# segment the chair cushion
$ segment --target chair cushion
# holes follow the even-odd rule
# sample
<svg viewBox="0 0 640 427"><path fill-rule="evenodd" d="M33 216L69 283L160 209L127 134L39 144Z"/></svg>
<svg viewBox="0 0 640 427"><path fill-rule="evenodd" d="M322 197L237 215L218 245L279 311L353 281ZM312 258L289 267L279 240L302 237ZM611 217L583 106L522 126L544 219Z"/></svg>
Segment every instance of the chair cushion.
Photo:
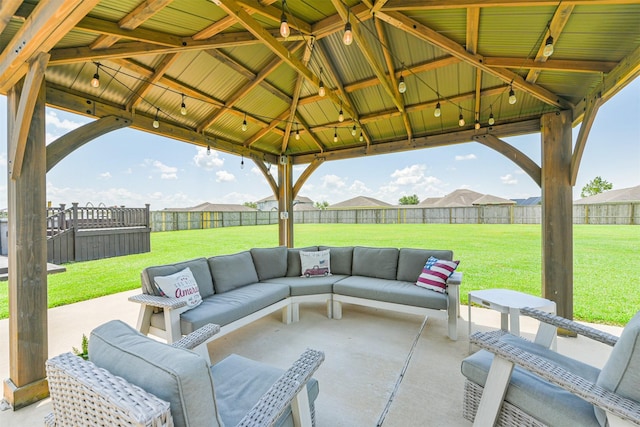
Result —
<svg viewBox="0 0 640 427"><path fill-rule="evenodd" d="M624 328L620 337L613 349L597 380L597 384L606 389L636 402L640 402L640 310L629 322ZM604 411L598 408L595 408L596 415L601 425L605 427L606 421L606 415Z"/></svg>
<svg viewBox="0 0 640 427"><path fill-rule="evenodd" d="M427 260L432 256L436 258L450 261L453 260L453 252L449 250L431 250L419 249L401 248L399 251L398 261L397 280L411 282L415 283L420 275Z"/></svg>
<svg viewBox="0 0 640 427"><path fill-rule="evenodd" d="M200 426L217 427L222 425L218 417L212 377L210 373L208 361L192 351L172 347L144 336L123 322L115 319L92 330L89 341L89 355L92 362L101 367L169 403L172 416L176 427Z"/></svg>
<svg viewBox="0 0 640 427"><path fill-rule="evenodd" d="M217 256L209 258L208 261L216 293L222 293L250 284L259 282L259 280L251 254L248 250L236 254Z"/></svg>
<svg viewBox="0 0 640 427"><path fill-rule="evenodd" d="M286 275L287 269L287 250L286 246L278 246L280 247L268 248L252 248L250 251L258 277L260 281L267 280L276 277L282 277Z"/></svg>
<svg viewBox="0 0 640 427"><path fill-rule="evenodd" d="M330 250L331 262L331 270L332 274L343 275L351 275L352 269L353 247L340 247L324 246L320 246L318 250Z"/></svg>
<svg viewBox="0 0 640 427"><path fill-rule="evenodd" d="M161 296L160 292L154 284L154 278L157 276L167 276L178 272L188 267L191 271L197 283L201 297L204 298L214 294L214 286L210 270L206 258L199 258L172 264L158 266L153 266L145 268L141 274L143 292L147 294Z"/></svg>
<svg viewBox="0 0 640 427"><path fill-rule="evenodd" d="M593 412L593 406L582 399L552 384L529 372L516 366L513 371L510 384L507 390L505 400L547 425L562 427L599 427L598 423ZM583 377L590 381L595 381L599 372L598 369L572 359L538 345L506 334L501 340L527 351L550 360L567 370ZM462 374L470 381L484 387L489 369L493 359L493 355L485 350L481 350L463 360L461 367Z"/></svg>
<svg viewBox="0 0 640 427"><path fill-rule="evenodd" d="M379 278L384 279L395 280L397 276L398 252L398 248L382 248L354 247L353 251L352 272L351 274L355 276L362 276Z"/></svg>
<svg viewBox="0 0 640 427"><path fill-rule="evenodd" d="M287 268L286 277L297 277L301 276L301 262L299 252L302 251L309 252L318 250L318 246L309 246L311 247L299 248L289 248L287 251Z"/></svg>
<svg viewBox="0 0 640 427"><path fill-rule="evenodd" d="M216 384L216 395L220 414L225 426L236 426L245 415L285 371L233 354L211 367L212 374ZM312 378L307 385L307 390L310 402L312 405L319 393L318 381ZM274 425L280 427L293 426L290 406Z"/></svg>
<svg viewBox="0 0 640 427"><path fill-rule="evenodd" d="M285 277L270 279L263 283L270 283L287 285L290 289L290 296L312 295L332 293L333 289L333 284L347 277L346 275L339 275L333 274L330 276L324 276L315 278L312 280L300 277Z"/></svg>

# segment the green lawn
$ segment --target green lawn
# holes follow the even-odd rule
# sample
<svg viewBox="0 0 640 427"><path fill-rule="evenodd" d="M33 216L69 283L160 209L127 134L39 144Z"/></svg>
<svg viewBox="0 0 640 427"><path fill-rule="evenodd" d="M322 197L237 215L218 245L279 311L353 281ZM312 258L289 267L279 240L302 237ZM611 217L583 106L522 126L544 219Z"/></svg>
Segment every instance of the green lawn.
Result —
<svg viewBox="0 0 640 427"><path fill-rule="evenodd" d="M464 303L469 289L508 288L534 294L541 295L541 227L537 225L449 225L443 224L385 225L304 224L295 226L295 246L305 246L318 244L339 246L350 245L452 249L464 275L461 293ZM151 253L86 262L66 264L67 272L48 276L49 306L53 307L140 287L140 270L146 267L199 257L233 253L253 247L269 247L278 245L278 226L251 226L187 231L151 233ZM640 226L585 225L574 227L574 310L575 318L598 323L625 324L640 307ZM7 288L6 282L0 282L0 318L8 317Z"/></svg>

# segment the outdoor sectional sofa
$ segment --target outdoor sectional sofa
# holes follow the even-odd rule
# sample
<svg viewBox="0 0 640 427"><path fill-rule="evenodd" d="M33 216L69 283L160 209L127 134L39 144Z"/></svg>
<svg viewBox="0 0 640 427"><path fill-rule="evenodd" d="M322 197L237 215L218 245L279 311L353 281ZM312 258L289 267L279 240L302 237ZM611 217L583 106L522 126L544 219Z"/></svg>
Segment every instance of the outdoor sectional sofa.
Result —
<svg viewBox="0 0 640 427"><path fill-rule="evenodd" d="M453 340L457 340L457 319L459 315L459 288L463 273L455 272L448 278L446 292L440 293L415 285L429 257L453 261L453 252L449 250L431 250L406 248L344 247L315 246L302 248L287 248L282 246L272 248L255 248L235 254L194 259L167 265L148 267L141 272L142 294L133 296L128 300L141 304L137 327L141 333L157 335L171 343L209 323L219 324L222 328L216 338L278 310L282 310L283 322L288 324L299 320L299 304L306 302L326 302L328 318L342 318L342 303L353 304L419 315L427 315L448 320L448 336ZM191 270L202 299L200 304L191 309L183 300L163 296L156 283L157 279L180 272L187 267ZM309 252L328 250L330 254L330 275L306 278L301 270L300 251Z"/></svg>

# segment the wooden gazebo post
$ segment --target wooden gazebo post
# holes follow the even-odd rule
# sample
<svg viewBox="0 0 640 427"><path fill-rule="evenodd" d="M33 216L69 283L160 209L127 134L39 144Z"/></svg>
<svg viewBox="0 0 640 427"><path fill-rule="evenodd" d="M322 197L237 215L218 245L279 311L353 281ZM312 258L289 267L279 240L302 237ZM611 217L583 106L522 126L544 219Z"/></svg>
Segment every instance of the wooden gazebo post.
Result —
<svg viewBox="0 0 640 427"><path fill-rule="evenodd" d="M293 188L292 165L288 156L281 156L278 166L278 194L279 226L279 244L289 247L293 247Z"/></svg>

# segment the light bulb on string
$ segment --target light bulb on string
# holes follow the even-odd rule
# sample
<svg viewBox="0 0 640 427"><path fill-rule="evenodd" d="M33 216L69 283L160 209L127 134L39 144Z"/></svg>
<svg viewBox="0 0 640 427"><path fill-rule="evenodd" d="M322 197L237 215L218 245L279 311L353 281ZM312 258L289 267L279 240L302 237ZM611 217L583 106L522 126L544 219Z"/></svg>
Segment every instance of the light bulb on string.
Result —
<svg viewBox="0 0 640 427"><path fill-rule="evenodd" d="M247 127L246 113L245 115L242 123L242 127L241 128L244 133L246 131L248 126Z"/></svg>
<svg viewBox="0 0 640 427"><path fill-rule="evenodd" d="M341 106L340 107L338 118L338 120L341 124L344 120L344 113Z"/></svg>
<svg viewBox="0 0 640 427"><path fill-rule="evenodd" d="M545 45L543 51L543 55L546 57L550 57L553 53L554 51L553 38L550 34L549 36L546 40Z"/></svg>
<svg viewBox="0 0 640 427"><path fill-rule="evenodd" d="M345 28L343 36L343 43L348 46L352 44L353 40L352 26L349 19L349 15L350 11L348 11L347 21L345 25Z"/></svg>
<svg viewBox="0 0 640 427"><path fill-rule="evenodd" d="M241 159L241 163L240 165L241 169L244 169L244 158L242 155Z"/></svg>
<svg viewBox="0 0 640 427"><path fill-rule="evenodd" d="M509 104L513 105L516 104L517 100L515 93L512 87L512 85L509 92L509 96L508 100Z"/></svg>
<svg viewBox="0 0 640 427"><path fill-rule="evenodd" d="M495 119L493 113L491 112L488 120L488 124L491 126L493 126L495 123Z"/></svg>
<svg viewBox="0 0 640 427"><path fill-rule="evenodd" d="M187 111L185 101L185 96L186 95L182 94L182 99L180 111L181 115L185 116L186 114L187 116Z"/></svg>
<svg viewBox="0 0 640 427"><path fill-rule="evenodd" d="M281 18L280 33L282 37L286 39L289 37L290 33L290 29L288 23L287 18L284 11L285 10L286 0L283 0L282 5L282 13Z"/></svg>
<svg viewBox="0 0 640 427"><path fill-rule="evenodd" d="M100 82L99 69L100 65L98 62L96 65L96 73L94 74L92 79L90 83L92 87L97 88L100 86Z"/></svg>
<svg viewBox="0 0 640 427"><path fill-rule="evenodd" d="M406 92L407 88L405 81L403 76L401 75L399 80L398 87L398 92L402 94Z"/></svg>
<svg viewBox="0 0 640 427"><path fill-rule="evenodd" d="M359 137L359 141L362 142L364 141L364 136L362 131L361 130Z"/></svg>
<svg viewBox="0 0 640 427"><path fill-rule="evenodd" d="M352 136L356 136L357 130L356 126L354 125L353 124L352 130L351 132Z"/></svg>
<svg viewBox="0 0 640 427"><path fill-rule="evenodd" d="M460 112L459 117L459 121L458 123L460 127L463 127L465 124L465 122L462 112Z"/></svg>
<svg viewBox="0 0 640 427"><path fill-rule="evenodd" d="M436 118L441 116L441 106L440 102L437 102L434 112L434 117L436 117Z"/></svg>
<svg viewBox="0 0 640 427"><path fill-rule="evenodd" d="M157 109L154 120L152 124L153 127L157 129L159 128L160 124L158 119L158 115L160 110L158 107Z"/></svg>
<svg viewBox="0 0 640 427"><path fill-rule="evenodd" d="M338 142L337 129L338 128L334 128L334 133L333 142Z"/></svg>
<svg viewBox="0 0 640 427"><path fill-rule="evenodd" d="M474 123L474 127L476 130L480 129L481 125L479 121L476 119Z"/></svg>
<svg viewBox="0 0 640 427"><path fill-rule="evenodd" d="M321 80L319 84L318 96L323 97L326 95L326 90L323 81Z"/></svg>
<svg viewBox="0 0 640 427"><path fill-rule="evenodd" d="M300 135L299 130L297 125L296 123L296 127L295 138L296 140L300 140Z"/></svg>
<svg viewBox="0 0 640 427"><path fill-rule="evenodd" d="M207 156L209 156L211 153L211 149L209 145L208 144L206 151Z"/></svg>

